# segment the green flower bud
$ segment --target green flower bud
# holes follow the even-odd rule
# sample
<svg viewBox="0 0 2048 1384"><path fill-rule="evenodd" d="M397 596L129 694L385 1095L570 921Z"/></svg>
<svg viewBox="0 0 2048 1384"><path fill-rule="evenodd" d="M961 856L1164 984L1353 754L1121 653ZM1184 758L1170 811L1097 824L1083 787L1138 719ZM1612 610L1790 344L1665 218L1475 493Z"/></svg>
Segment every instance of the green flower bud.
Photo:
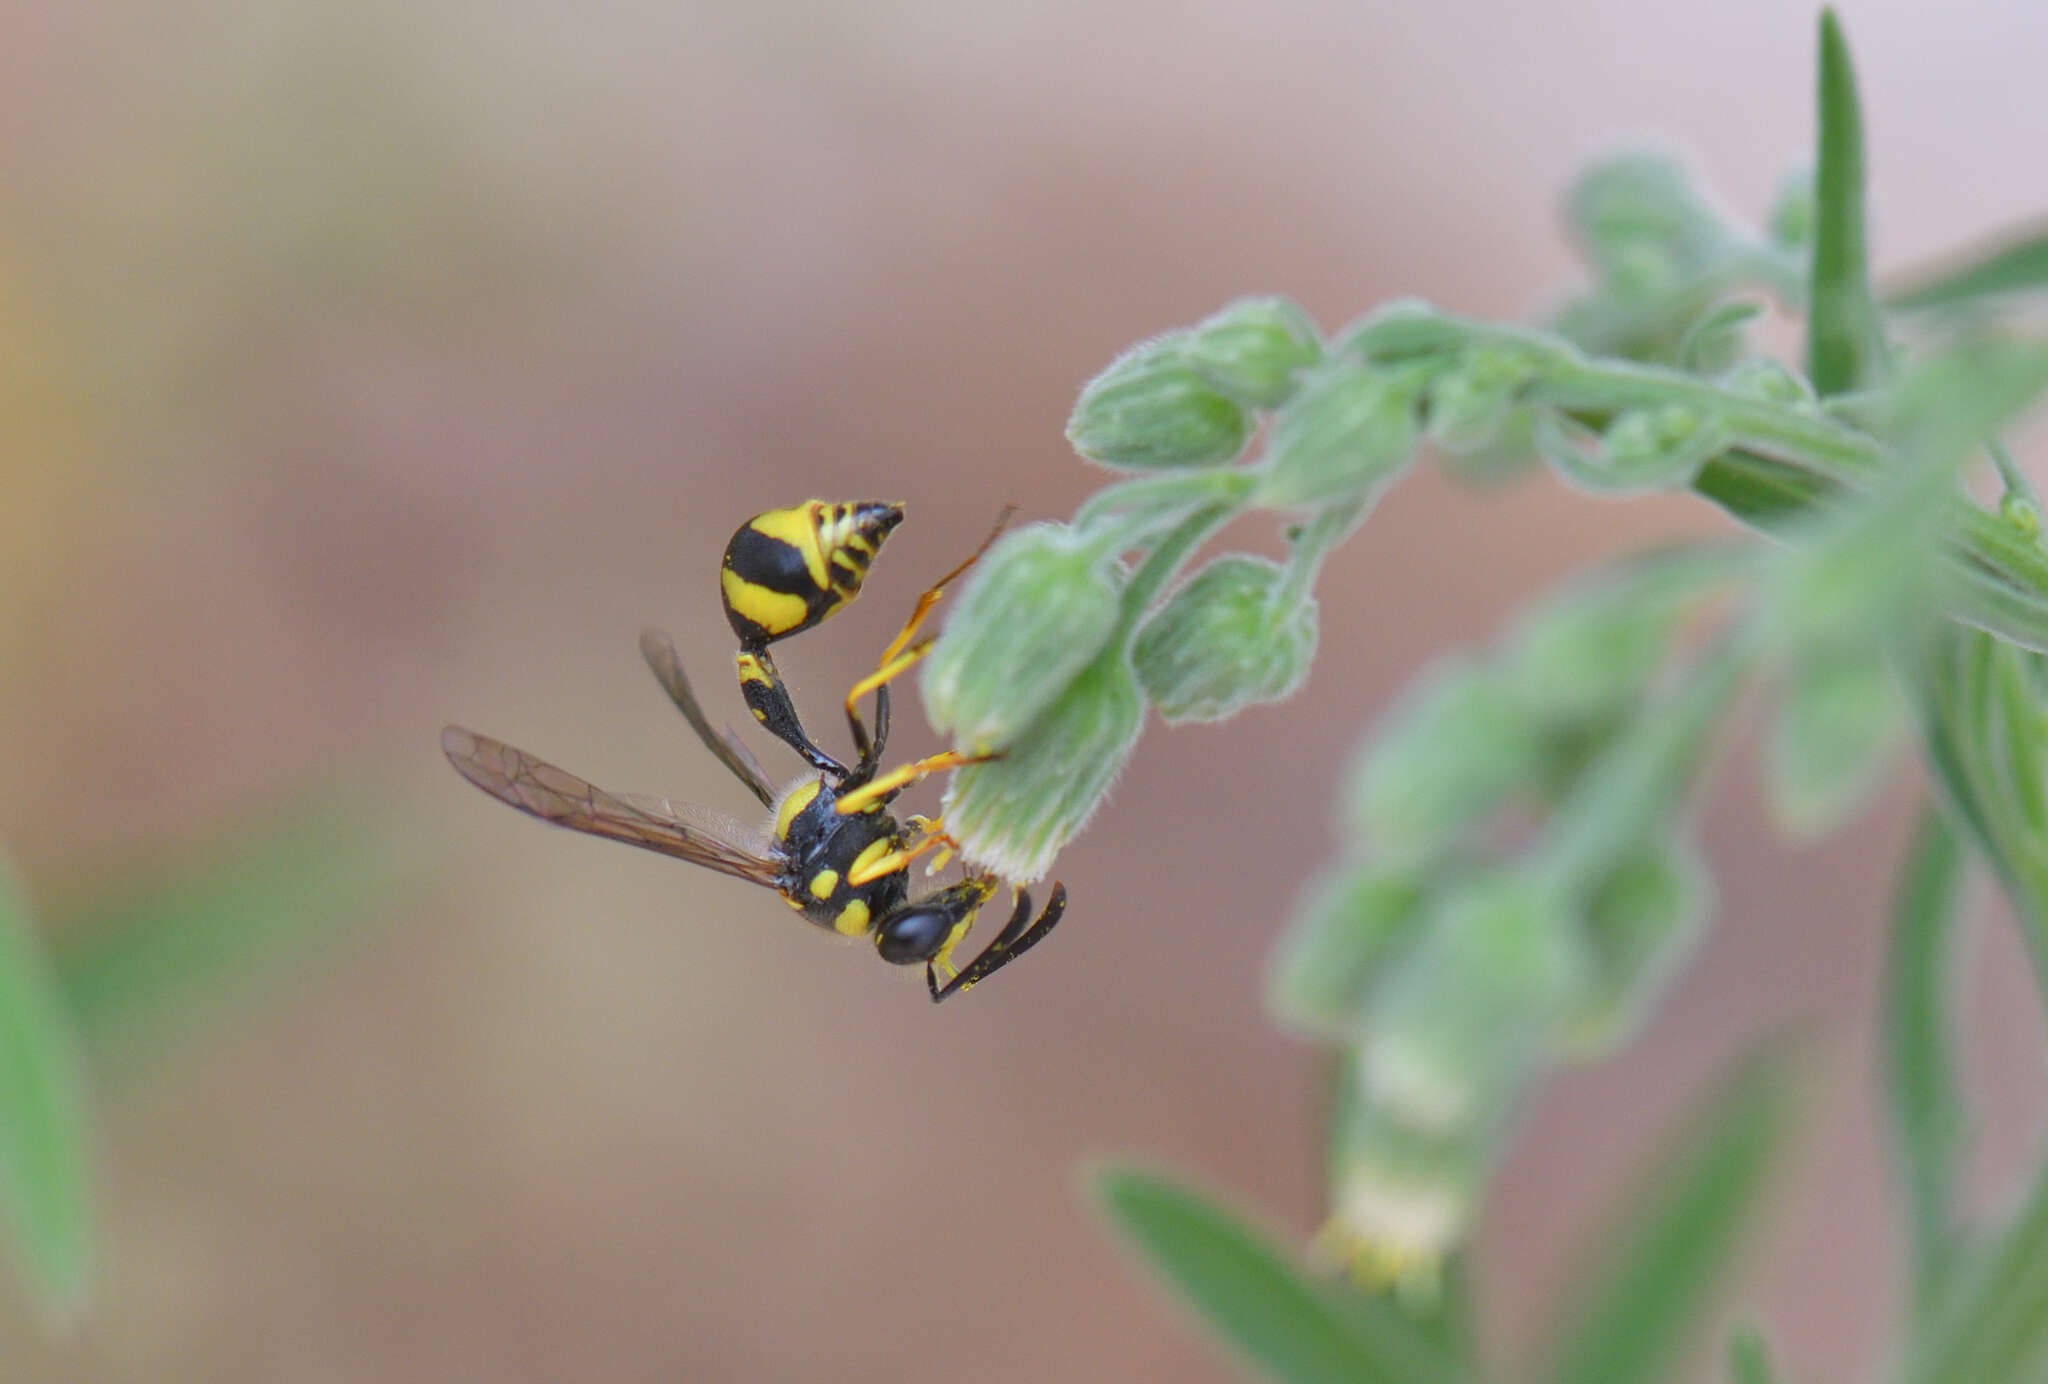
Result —
<svg viewBox="0 0 2048 1384"><path fill-rule="evenodd" d="M1590 951L1589 980L1565 1016L1558 1036L1565 1055L1581 1059L1605 1055L1629 1040L1700 933L1710 906L1711 878L1695 852L1676 836L1660 835L1624 857L1594 889L1585 912L1584 931Z"/></svg>
<svg viewBox="0 0 2048 1384"><path fill-rule="evenodd" d="M1312 320L1289 299L1272 297L1240 299L1194 328L1183 347L1185 360L1212 386L1244 406L1278 408L1294 393L1298 374L1322 360L1321 336Z"/></svg>
<svg viewBox="0 0 2048 1384"><path fill-rule="evenodd" d="M1526 1086L1551 1043L1549 1038L1588 978L1588 958L1575 915L1556 892L1522 876L1503 872L1468 876L1448 886L1429 906L1414 944L1379 981L1358 1048L1365 1098L1408 1129L1441 1137L1492 1126L1504 1104Z"/></svg>
<svg viewBox="0 0 2048 1384"><path fill-rule="evenodd" d="M1720 421L1682 405L1666 405L1654 408L1624 410L1611 421L1591 456L1582 445L1584 430L1557 412L1545 412L1537 428L1538 451L1565 480L1586 491L1606 495L1623 495L1685 488L1705 463L1728 446L1727 431Z"/></svg>
<svg viewBox="0 0 2048 1384"><path fill-rule="evenodd" d="M1483 666L1468 660L1451 660L1427 673L1378 726L1348 777L1348 820L1378 849L1400 857L1437 855L1461 844L1508 802L1534 793L1546 774L1546 748L1541 728L1506 683Z"/></svg>
<svg viewBox="0 0 2048 1384"><path fill-rule="evenodd" d="M1303 900L1273 956L1267 986L1269 1008L1280 1022L1310 1035L1338 1038L1355 1037L1363 1022L1369 990L1391 960L1412 941L1425 908L1427 877L1417 869L1371 864L1341 869L1318 881Z"/></svg>
<svg viewBox="0 0 2048 1384"><path fill-rule="evenodd" d="M2042 533L2042 516L2039 504L2031 498L2008 490L2000 499L1999 513L2002 520L2026 538L2036 538Z"/></svg>
<svg viewBox="0 0 2048 1384"><path fill-rule="evenodd" d="M1084 388L1067 426L1067 436L1079 455L1110 467L1145 469L1202 466L1233 460L1243 448L1250 425L1242 407L1213 386L1186 358L1187 333L1183 332L1145 342L1122 355Z"/></svg>
<svg viewBox="0 0 2048 1384"><path fill-rule="evenodd" d="M1764 306L1753 301L1738 301L1720 304L1704 312L1687 327L1676 348L1677 363L1681 369L1705 375L1718 375L1742 356L1745 345L1743 330L1746 324L1761 315Z"/></svg>
<svg viewBox="0 0 2048 1384"><path fill-rule="evenodd" d="M928 720L957 747L971 754L1003 749L1062 694L1070 682L1109 642L1119 622L1121 574L1113 562L1066 525L1037 524L1004 537L982 560L956 604L943 635L922 667L921 689Z"/></svg>
<svg viewBox="0 0 2048 1384"><path fill-rule="evenodd" d="M1345 498L1368 496L1387 485L1412 458L1419 440L1419 398L1425 378L1413 368L1377 369L1354 360L1337 359L1311 372L1273 428L1262 475L1253 497L1256 503L1277 508L1313 506Z"/></svg>
<svg viewBox="0 0 2048 1384"><path fill-rule="evenodd" d="M1317 1256L1341 1264L1359 1287L1370 1293L1393 1289L1405 1299L1435 1298L1443 1260L1466 1241L1474 1225L1487 1174L1500 1153L1498 1137L1489 1130L1461 1130L1444 1136L1406 1127L1365 1093L1356 1059L1346 1059L1340 1074L1328 1164L1330 1211L1314 1243Z"/></svg>
<svg viewBox="0 0 2048 1384"><path fill-rule="evenodd" d="M1567 195L1567 221L1584 254L1607 275L1616 289L1659 291L1677 278L1714 260L1724 251L1728 235L1719 218L1698 198L1682 165L1661 154L1631 153L1610 157L1586 171Z"/></svg>
<svg viewBox="0 0 2048 1384"><path fill-rule="evenodd" d="M949 832L961 843L964 858L1022 884L1043 877L1064 845L1082 830L1108 792L1131 752L1142 726L1145 703L1124 651L1111 645L1073 678L1056 701L1006 748L1001 759L967 766L954 774L944 800L943 815Z"/></svg>
<svg viewBox="0 0 2048 1384"><path fill-rule="evenodd" d="M1724 387L1745 397L1800 410L1818 409L1817 400L1809 383L1778 361L1765 357L1758 357L1739 362L1720 378Z"/></svg>
<svg viewBox="0 0 2048 1384"><path fill-rule="evenodd" d="M1768 742L1769 796L1774 820L1789 836L1814 837L1833 829L1867 801L1895 764L1906 727L1905 706L1886 660L1877 649L1820 650L1797 662L1784 689Z"/></svg>
<svg viewBox="0 0 2048 1384"><path fill-rule="evenodd" d="M1220 720L1251 704L1281 700L1295 692L1306 678L1317 642L1317 612L1313 597L1285 602L1281 592L1282 568L1263 558L1234 555L1215 559L1177 589L1142 625L1133 652L1137 675L1148 697L1168 723Z"/></svg>
<svg viewBox="0 0 2048 1384"><path fill-rule="evenodd" d="M1816 198L1812 169L1800 169L1787 174L1780 181L1775 200L1767 219L1768 234L1773 242L1788 249L1801 250L1810 245L1815 219Z"/></svg>
<svg viewBox="0 0 2048 1384"><path fill-rule="evenodd" d="M1646 555L1572 581L1525 614L1508 642L1501 679L1532 712L1553 728L1571 731L1618 714L1642 695L1663 659L1675 624L1685 609L1738 570L1739 554L1733 550L1699 546Z"/></svg>
<svg viewBox="0 0 2048 1384"><path fill-rule="evenodd" d="M1520 391L1534 376L1538 368L1525 355L1496 346L1479 345L1462 352L1452 368L1433 382L1429 390L1428 433L1431 440L1446 451L1461 455L1476 454L1496 441Z"/></svg>

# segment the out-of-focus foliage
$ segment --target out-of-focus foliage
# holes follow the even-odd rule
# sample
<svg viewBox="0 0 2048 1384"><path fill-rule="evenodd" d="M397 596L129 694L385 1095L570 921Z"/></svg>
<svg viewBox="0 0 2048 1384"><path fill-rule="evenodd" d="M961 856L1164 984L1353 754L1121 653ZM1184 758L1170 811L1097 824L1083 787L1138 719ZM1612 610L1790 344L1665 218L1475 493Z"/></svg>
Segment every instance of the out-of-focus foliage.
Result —
<svg viewBox="0 0 2048 1384"><path fill-rule="evenodd" d="M1961 1229L1952 1188L1965 1118L1951 1055L1957 1016L1948 994L1966 842L2006 884L2038 970L2048 971L2048 569L2037 500L1997 438L2048 391L2048 341L1997 319L1998 305L2046 281L2038 236L1952 269L1884 307L1870 288L1862 118L1842 26L1827 12L1820 22L1815 172L1788 179L1762 230L1733 225L1669 157L1631 154L1598 164L1569 193L1566 215L1593 281L1543 332L1464 320L1412 301L1389 304L1337 335L1285 390L1240 403L1272 411L1264 452L1234 464L1206 451L1184 478L1111 487L1082 514L1127 517L1115 542L1151 570L1195 547L1219 508L1268 508L1305 519L1289 536L1347 533L1429 438L1469 477L1500 478L1532 454L1572 486L1602 497L1692 489L1772 540L1649 555L1581 580L1532 609L1493 650L1443 659L1372 730L1345 780L1339 858L1304 893L1268 976L1275 1018L1336 1049L1326 1219L1314 1252L1343 1270L1327 1288L1406 1315L1464 1379L1474 1377L1470 1311L1438 1310L1522 1107L1556 1065L1610 1052L1642 1023L1708 917L1712 876L1687 827L1720 728L1746 684L1770 687L1767 790L1774 819L1795 835L1838 828L1885 782L1914 708L1942 796L1900 880L1886 1008L1885 1074L1911 1239L1915 1310L1899 1336L1910 1379L1992 1383L2037 1374L2048 1352L2048 1192L2040 1191L2003 1227ZM1678 1377L1794 1115L1784 1060L1770 1053L1745 1064L1674 1144L1600 1251L1548 1356L1549 1377L1574 1384L1641 1384ZM1141 1214L1111 1198L1111 1217L1211 1326L1275 1379L1309 1378L1357 1344L1328 1334L1309 1286L1278 1293L1271 1250L1247 1247L1226 1211L1151 1189ZM1761 293L1807 317L1801 366L1755 355L1745 335ZM1728 1341L1728 1371L1746 1384L1776 1377L1762 1333L1748 1328ZM1186 620L1161 624L1148 663L1201 661L1156 644L1213 637ZM1995 510L1972 501L1964 480L1988 456L2007 488ZM1124 385L1122 362L1085 391L1076 416L1093 420ZM1368 1351L1342 1368L1369 1379L1385 1367ZM1310 1366L1289 1345L1336 1342Z"/></svg>

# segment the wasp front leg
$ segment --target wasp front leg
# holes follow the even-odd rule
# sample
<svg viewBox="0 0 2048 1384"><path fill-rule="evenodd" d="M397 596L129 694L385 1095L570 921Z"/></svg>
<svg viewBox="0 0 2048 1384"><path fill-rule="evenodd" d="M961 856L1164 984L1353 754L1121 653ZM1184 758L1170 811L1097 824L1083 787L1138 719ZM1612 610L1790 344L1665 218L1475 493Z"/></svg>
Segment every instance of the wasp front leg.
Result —
<svg viewBox="0 0 2048 1384"><path fill-rule="evenodd" d="M963 971L958 972L942 988L933 967L927 966L928 989L934 1004L970 989L1034 947L1050 933L1064 915L1067 897L1063 884L1056 882L1044 912L1031 922L1032 901L1029 892L1020 890L1012 916L993 942Z"/></svg>

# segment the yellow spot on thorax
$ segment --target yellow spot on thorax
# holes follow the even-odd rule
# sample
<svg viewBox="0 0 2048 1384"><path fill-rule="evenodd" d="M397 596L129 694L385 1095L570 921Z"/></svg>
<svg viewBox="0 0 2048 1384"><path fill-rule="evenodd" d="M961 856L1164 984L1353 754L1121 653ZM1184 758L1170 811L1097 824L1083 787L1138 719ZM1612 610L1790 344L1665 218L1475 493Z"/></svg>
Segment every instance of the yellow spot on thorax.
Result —
<svg viewBox="0 0 2048 1384"><path fill-rule="evenodd" d="M829 868L820 871L813 876L809 884L809 891L813 897L821 901L829 898L837 887L839 880L838 871Z"/></svg>
<svg viewBox="0 0 2048 1384"><path fill-rule="evenodd" d="M848 936L860 936L867 930L870 919L870 910L865 900L855 899L847 904L836 917L833 925L836 932Z"/></svg>
<svg viewBox="0 0 2048 1384"><path fill-rule="evenodd" d="M812 779L799 784L786 795L777 809L775 836L778 841L786 840L791 826L798 815L815 800L822 786L822 780Z"/></svg>

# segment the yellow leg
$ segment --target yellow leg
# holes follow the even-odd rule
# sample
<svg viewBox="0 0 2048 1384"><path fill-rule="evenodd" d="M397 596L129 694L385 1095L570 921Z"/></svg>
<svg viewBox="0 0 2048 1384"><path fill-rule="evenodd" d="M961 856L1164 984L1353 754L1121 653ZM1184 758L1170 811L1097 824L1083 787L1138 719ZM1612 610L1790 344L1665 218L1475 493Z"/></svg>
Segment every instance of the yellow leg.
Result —
<svg viewBox="0 0 2048 1384"><path fill-rule="evenodd" d="M845 708L850 719L858 716L858 702L867 695L890 682L921 660L930 650L934 641L926 640L908 650L886 658L875 671L854 684L846 696Z"/></svg>
<svg viewBox="0 0 2048 1384"><path fill-rule="evenodd" d="M848 717L854 717L861 698L883 686L915 664L931 648L928 640L914 648L909 647L916 634L949 585L974 566L1003 531L1016 508L1015 504L1006 504L988 535L969 556L920 595L907 622L885 649L874 672L857 683L847 696L845 706Z"/></svg>
<svg viewBox="0 0 2048 1384"><path fill-rule="evenodd" d="M856 888L907 866L918 858L950 844L950 838L941 832L924 837L909 847L885 854L864 866L849 871L845 881L848 886Z"/></svg>
<svg viewBox="0 0 2048 1384"><path fill-rule="evenodd" d="M840 796L836 804L836 811L841 814L849 814L863 810L932 774L970 764L985 762L1000 757L995 753L968 755L952 749L939 754L899 766Z"/></svg>

